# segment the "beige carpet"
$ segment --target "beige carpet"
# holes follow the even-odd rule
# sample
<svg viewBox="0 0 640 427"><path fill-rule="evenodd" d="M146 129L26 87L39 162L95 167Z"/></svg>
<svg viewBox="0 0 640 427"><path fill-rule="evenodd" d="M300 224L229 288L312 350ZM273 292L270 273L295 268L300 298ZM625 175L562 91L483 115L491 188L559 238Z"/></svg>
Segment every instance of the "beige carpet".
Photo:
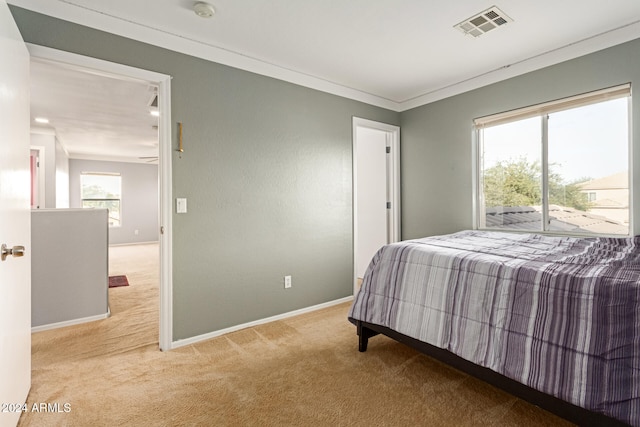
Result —
<svg viewBox="0 0 640 427"><path fill-rule="evenodd" d="M112 254L112 274L126 274L131 286L109 289L112 315L108 320L33 334L33 379L28 404L49 403L70 404L70 412L24 413L19 426L167 426L190 425L217 426L561 426L570 424L544 411L435 361L385 337L371 338L367 353L358 353L355 327L346 320L348 303L312 313L248 329L168 352L158 352L157 264L132 261L143 249L157 258L157 245L148 248L134 247L121 265Z"/></svg>

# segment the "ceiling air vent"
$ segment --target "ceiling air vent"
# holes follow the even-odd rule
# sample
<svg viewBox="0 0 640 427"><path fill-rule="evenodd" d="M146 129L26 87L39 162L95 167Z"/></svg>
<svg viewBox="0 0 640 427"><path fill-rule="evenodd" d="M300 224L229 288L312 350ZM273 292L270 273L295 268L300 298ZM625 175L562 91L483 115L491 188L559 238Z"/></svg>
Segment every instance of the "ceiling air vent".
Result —
<svg viewBox="0 0 640 427"><path fill-rule="evenodd" d="M465 20L454 26L465 34L469 34L475 37L478 37L490 31L513 21L512 19L508 17L505 13L495 6L488 9Z"/></svg>

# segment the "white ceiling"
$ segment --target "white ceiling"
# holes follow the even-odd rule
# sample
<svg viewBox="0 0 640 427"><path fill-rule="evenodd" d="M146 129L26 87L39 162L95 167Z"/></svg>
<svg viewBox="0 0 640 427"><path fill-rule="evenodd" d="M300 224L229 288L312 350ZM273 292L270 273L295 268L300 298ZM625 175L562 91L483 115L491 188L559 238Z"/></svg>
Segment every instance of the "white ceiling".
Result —
<svg viewBox="0 0 640 427"><path fill-rule="evenodd" d="M398 111L404 110L549 65L640 37L640 1L636 0L489 0L210 0L217 13L210 19L197 18L192 9L194 0L157 0L153 2L138 0L7 0L11 4L185 53ZM513 21L478 38L462 34L453 25L495 5L508 15Z"/></svg>
<svg viewBox="0 0 640 427"><path fill-rule="evenodd" d="M152 162L158 154L158 119L150 114L158 108L150 106L156 95L156 88L143 81L111 77L105 74L68 66L52 62L33 59L31 63L31 108L32 132L54 132L71 158L136 162ZM50 123L45 125L35 123L35 118L46 118Z"/></svg>

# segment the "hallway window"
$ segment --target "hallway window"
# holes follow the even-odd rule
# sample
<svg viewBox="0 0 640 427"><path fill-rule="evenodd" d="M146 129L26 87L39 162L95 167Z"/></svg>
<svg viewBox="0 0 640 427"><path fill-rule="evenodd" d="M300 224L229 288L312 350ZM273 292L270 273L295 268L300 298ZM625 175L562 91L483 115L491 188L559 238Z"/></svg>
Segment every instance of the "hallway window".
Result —
<svg viewBox="0 0 640 427"><path fill-rule="evenodd" d="M110 173L82 172L81 177L81 196L83 208L107 208L109 212L108 219L110 227L119 227L121 224L121 174Z"/></svg>

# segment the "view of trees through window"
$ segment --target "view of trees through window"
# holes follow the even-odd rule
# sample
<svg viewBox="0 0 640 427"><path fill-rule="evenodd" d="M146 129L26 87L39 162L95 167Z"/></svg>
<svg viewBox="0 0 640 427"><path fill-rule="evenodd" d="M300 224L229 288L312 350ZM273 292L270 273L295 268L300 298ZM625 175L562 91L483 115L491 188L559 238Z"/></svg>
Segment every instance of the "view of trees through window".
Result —
<svg viewBox="0 0 640 427"><path fill-rule="evenodd" d="M81 173L81 196L83 208L106 208L109 212L109 226L120 226L121 220L121 176L117 174L87 173Z"/></svg>
<svg viewBox="0 0 640 427"><path fill-rule="evenodd" d="M561 231L594 234L629 234L629 175L628 96L567 109L520 118L515 113L513 120L479 128L479 190L480 228L514 229L536 231Z"/></svg>
<svg viewBox="0 0 640 427"><path fill-rule="evenodd" d="M512 206L532 206L541 205L542 199L542 169L538 160L531 163L524 159L501 162L485 171L484 176L485 207ZM589 202L588 194L582 191L579 184L589 179L580 180L565 184L560 174L553 172L553 165L550 165L550 171L548 177L549 204L569 207L584 211L588 211L594 204Z"/></svg>

